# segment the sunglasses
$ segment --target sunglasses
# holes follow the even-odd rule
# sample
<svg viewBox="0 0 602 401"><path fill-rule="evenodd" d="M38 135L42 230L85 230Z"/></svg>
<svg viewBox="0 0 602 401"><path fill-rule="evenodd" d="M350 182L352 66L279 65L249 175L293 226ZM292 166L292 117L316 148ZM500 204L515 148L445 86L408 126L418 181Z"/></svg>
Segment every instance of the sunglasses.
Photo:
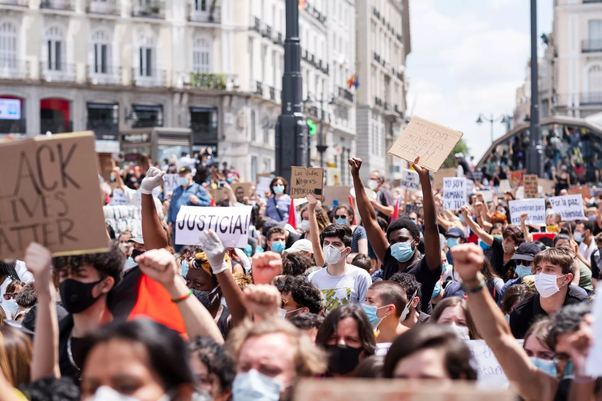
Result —
<svg viewBox="0 0 602 401"><path fill-rule="evenodd" d="M346 219L349 217L346 215L337 215L334 217L338 218L342 218Z"/></svg>
<svg viewBox="0 0 602 401"><path fill-rule="evenodd" d="M17 294L18 293L13 293L9 294L5 293L4 295L4 299L7 300L13 299L16 298Z"/></svg>
<svg viewBox="0 0 602 401"><path fill-rule="evenodd" d="M303 306L293 301L290 301L282 300L281 307L282 308L284 309L285 306L290 305L298 307L299 307Z"/></svg>

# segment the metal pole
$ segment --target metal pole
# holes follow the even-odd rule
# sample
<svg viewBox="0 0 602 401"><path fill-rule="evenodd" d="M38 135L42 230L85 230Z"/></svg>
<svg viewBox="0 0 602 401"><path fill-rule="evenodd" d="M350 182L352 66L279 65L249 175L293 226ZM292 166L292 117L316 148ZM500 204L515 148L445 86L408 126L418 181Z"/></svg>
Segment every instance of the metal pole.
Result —
<svg viewBox="0 0 602 401"><path fill-rule="evenodd" d="M323 98L321 98L320 103L320 124L319 141L320 163L320 167L323 168L324 166L323 162L324 162L323 158L324 154L323 143L323 121L324 117L323 102Z"/></svg>
<svg viewBox="0 0 602 401"><path fill-rule="evenodd" d="M537 38L537 0L531 0L531 105L530 128L530 143L527 152L526 169L528 174L537 174L539 178L543 178L543 165L541 131L539 116L538 70Z"/></svg>
<svg viewBox="0 0 602 401"><path fill-rule="evenodd" d="M494 127L494 123L493 114L491 114L491 141L492 145L493 143L494 132L493 134Z"/></svg>
<svg viewBox="0 0 602 401"><path fill-rule="evenodd" d="M286 0L286 35L284 47L285 51L284 60L284 73L282 79L282 109L276 125L276 173L290 182L291 166L307 166L308 160L307 130L306 119L304 115L302 96L301 53L299 34L299 17L298 0Z"/></svg>

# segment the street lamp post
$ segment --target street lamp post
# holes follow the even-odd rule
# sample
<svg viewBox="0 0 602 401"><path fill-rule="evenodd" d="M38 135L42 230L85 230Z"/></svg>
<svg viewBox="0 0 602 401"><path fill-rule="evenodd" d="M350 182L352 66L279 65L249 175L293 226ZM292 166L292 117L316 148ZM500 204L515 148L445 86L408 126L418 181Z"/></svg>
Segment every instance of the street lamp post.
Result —
<svg viewBox="0 0 602 401"><path fill-rule="evenodd" d="M537 31L537 0L531 0L531 61L530 65L531 71L531 100L530 127L529 131L530 135L530 142L527 151L526 166L527 174L537 174L539 178L543 178L543 155L541 131L539 116L538 69L537 40L538 42Z"/></svg>
<svg viewBox="0 0 602 401"><path fill-rule="evenodd" d="M476 123L481 124L485 121L489 122L491 125L491 142L493 145L494 137L494 122L498 122L498 121L504 124L508 122L509 116L508 118L505 114L497 118L494 118L492 113L490 118L488 118L482 113L480 113L476 122Z"/></svg>
<svg viewBox="0 0 602 401"><path fill-rule="evenodd" d="M318 145L316 147L320 155L320 167L323 168L324 166L324 154L329 147L324 143L323 130L323 121L325 116L324 109L324 100L323 95L318 101L309 93L308 96L304 103L312 103L316 101L320 103L320 111L319 109L320 116L320 120ZM333 96L329 103L330 105L335 101Z"/></svg>

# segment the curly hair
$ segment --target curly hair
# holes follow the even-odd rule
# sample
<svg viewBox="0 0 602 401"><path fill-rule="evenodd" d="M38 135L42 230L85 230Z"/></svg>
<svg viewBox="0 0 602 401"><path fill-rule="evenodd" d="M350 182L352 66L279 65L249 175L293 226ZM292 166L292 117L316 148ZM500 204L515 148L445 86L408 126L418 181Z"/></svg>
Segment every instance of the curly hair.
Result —
<svg viewBox="0 0 602 401"><path fill-rule="evenodd" d="M572 304L564 306L557 311L552 318L551 326L547 342L551 350L555 350L558 342L558 337L561 335L576 332L583 321L585 315L591 312L592 305L588 302L583 302L576 304Z"/></svg>
<svg viewBox="0 0 602 401"><path fill-rule="evenodd" d="M315 265L312 260L303 252L298 252L288 253L288 252L283 254L282 259L283 272L282 274L286 275L297 276L301 275L308 269Z"/></svg>
<svg viewBox="0 0 602 401"><path fill-rule="evenodd" d="M402 218L395 221L388 226L386 233L388 240L390 235L394 231L406 228L415 240L420 238L420 230L416 223L414 223L411 219L407 218Z"/></svg>
<svg viewBox="0 0 602 401"><path fill-rule="evenodd" d="M315 286L308 281L306 277L302 276L292 276L288 275L278 277L274 282L274 284L281 293L290 293L294 301L298 304L309 309L309 312L317 314L323 310L323 300L321 291Z"/></svg>
<svg viewBox="0 0 602 401"><path fill-rule="evenodd" d="M324 316L312 313L301 313L303 314L296 315L291 318L290 321L294 326L301 330L308 330L313 328L318 329L320 328L324 321Z"/></svg>
<svg viewBox="0 0 602 401"><path fill-rule="evenodd" d="M207 337L199 337L192 342L189 346L193 358L198 357L201 363L205 364L209 375L218 377L220 388L220 392L231 390L233 381L235 376L235 364L232 358L226 351L224 346Z"/></svg>
<svg viewBox="0 0 602 401"><path fill-rule="evenodd" d="M116 244L112 244L106 252L85 254L81 255L54 257L52 259L53 273L58 277L59 273L66 270L74 272L82 265L87 265L92 267L97 270L101 278L112 276L115 282L114 287L118 285L122 278L123 270L125 262L125 256Z"/></svg>
<svg viewBox="0 0 602 401"><path fill-rule="evenodd" d="M413 294L420 299L416 307L417 312L421 310L421 306L422 292L421 293L422 284L416 280L416 276L413 274L397 272L388 280L396 283L400 285L404 288L406 292L406 296L411 303L410 296L411 298Z"/></svg>
<svg viewBox="0 0 602 401"><path fill-rule="evenodd" d="M30 308L37 303L37 294L34 287L34 283L29 283L24 286L16 297L15 300L19 306L26 308Z"/></svg>

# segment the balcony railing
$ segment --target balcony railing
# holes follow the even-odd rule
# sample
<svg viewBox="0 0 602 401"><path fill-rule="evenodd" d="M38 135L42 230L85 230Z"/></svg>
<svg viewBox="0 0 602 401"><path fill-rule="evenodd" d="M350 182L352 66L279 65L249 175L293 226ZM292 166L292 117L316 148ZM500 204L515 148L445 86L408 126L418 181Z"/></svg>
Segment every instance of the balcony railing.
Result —
<svg viewBox="0 0 602 401"><path fill-rule="evenodd" d="M582 52L586 53L589 52L602 52L602 39L587 39L582 41Z"/></svg>
<svg viewBox="0 0 602 401"><path fill-rule="evenodd" d="M389 110L389 107L388 102L384 102L384 110Z"/></svg>
<svg viewBox="0 0 602 401"><path fill-rule="evenodd" d="M165 19L165 5L164 1L160 0L140 0L140 4L136 4L133 6L132 15L134 17L141 17L152 18Z"/></svg>
<svg viewBox="0 0 602 401"><path fill-rule="evenodd" d="M263 96L263 87L262 82L258 81L256 81L255 90L255 94Z"/></svg>
<svg viewBox="0 0 602 401"><path fill-rule="evenodd" d="M118 123L113 121L97 120L87 120L86 125L86 129L89 130L94 131L97 140L118 140L119 128Z"/></svg>
<svg viewBox="0 0 602 401"><path fill-rule="evenodd" d="M273 40L275 44L282 46L284 45L284 43L283 36L281 32L278 32L274 38Z"/></svg>
<svg viewBox="0 0 602 401"><path fill-rule="evenodd" d="M196 123L192 122L190 125L190 129L192 130L193 134L193 142L196 143L217 143L218 139L218 128L217 123L203 124L205 123Z"/></svg>
<svg viewBox="0 0 602 401"><path fill-rule="evenodd" d="M41 73L40 75L40 79L47 82L65 82L74 81L75 77L75 65L67 63L58 63L54 62L50 63L46 62L40 62L40 69Z"/></svg>
<svg viewBox="0 0 602 401"><path fill-rule="evenodd" d="M13 80L20 79L30 79L30 66L29 61L25 61L14 58L0 58L0 79L9 79Z"/></svg>
<svg viewBox="0 0 602 401"><path fill-rule="evenodd" d="M396 75L398 79L403 81L403 74L399 72L398 71Z"/></svg>
<svg viewBox="0 0 602 401"><path fill-rule="evenodd" d="M394 106L394 110L402 119L403 117L403 113L399 108L397 104Z"/></svg>
<svg viewBox="0 0 602 401"><path fill-rule="evenodd" d="M380 55L375 52L374 51L373 56L375 61L380 64L381 60L381 59Z"/></svg>
<svg viewBox="0 0 602 401"><path fill-rule="evenodd" d="M375 98L375 105L381 107L382 107L382 100L380 98L376 97Z"/></svg>
<svg viewBox="0 0 602 401"><path fill-rule="evenodd" d="M167 75L165 70L159 69L148 69L132 68L132 75L133 79L132 84L138 87L163 87L167 86Z"/></svg>
<svg viewBox="0 0 602 401"><path fill-rule="evenodd" d="M205 11L197 10L195 5L195 1L191 0L188 4L188 20L194 22L221 23L221 6L216 5L213 10L209 9Z"/></svg>
<svg viewBox="0 0 602 401"><path fill-rule="evenodd" d="M601 105L602 103L602 92L588 92L584 93L581 93L580 97L580 101L581 105Z"/></svg>
<svg viewBox="0 0 602 401"><path fill-rule="evenodd" d="M374 6L373 10L373 14L376 18L380 20L380 13Z"/></svg>
<svg viewBox="0 0 602 401"><path fill-rule="evenodd" d="M29 7L29 0L0 0L0 5L16 6L21 7Z"/></svg>
<svg viewBox="0 0 602 401"><path fill-rule="evenodd" d="M309 54L307 50L302 50L302 59L309 62Z"/></svg>
<svg viewBox="0 0 602 401"><path fill-rule="evenodd" d="M275 88L270 86L269 89L270 99L274 101L276 100L276 90Z"/></svg>
<svg viewBox="0 0 602 401"><path fill-rule="evenodd" d="M75 9L75 0L42 0L40 4L40 8L45 9L63 10L74 11Z"/></svg>
<svg viewBox="0 0 602 401"><path fill-rule="evenodd" d="M72 121L64 121L52 119L46 119L42 118L40 121L40 134L43 135L48 131L52 133L52 134L73 132L72 125Z"/></svg>
<svg viewBox="0 0 602 401"><path fill-rule="evenodd" d="M348 90L347 89L342 87L338 87L339 98L340 97L341 97L350 102L352 102L354 101L354 97L353 93Z"/></svg>
<svg viewBox="0 0 602 401"><path fill-rule="evenodd" d="M259 18L251 16L251 21L252 25L251 26L253 30L259 33L261 33L261 22Z"/></svg>
<svg viewBox="0 0 602 401"><path fill-rule="evenodd" d="M395 35L398 41L401 42L402 42L402 36L399 34L397 34Z"/></svg>
<svg viewBox="0 0 602 401"><path fill-rule="evenodd" d="M95 14L116 15L120 15L121 9L119 0L99 1L101 0L88 0L86 10L88 13Z"/></svg>
<svg viewBox="0 0 602 401"><path fill-rule="evenodd" d="M223 73L190 72L190 87L195 89L216 90L232 90L235 86L236 76Z"/></svg>
<svg viewBox="0 0 602 401"><path fill-rule="evenodd" d="M262 33L262 36L267 38L270 39L271 39L272 33L271 27L268 25L266 25Z"/></svg>
<svg viewBox="0 0 602 401"><path fill-rule="evenodd" d="M89 84L94 85L120 85L121 83L122 71L121 67L117 67L97 65L89 65L86 67L87 73L87 79Z"/></svg>
<svg viewBox="0 0 602 401"><path fill-rule="evenodd" d="M585 4L590 3L602 3L602 0L583 0L584 5Z"/></svg>

